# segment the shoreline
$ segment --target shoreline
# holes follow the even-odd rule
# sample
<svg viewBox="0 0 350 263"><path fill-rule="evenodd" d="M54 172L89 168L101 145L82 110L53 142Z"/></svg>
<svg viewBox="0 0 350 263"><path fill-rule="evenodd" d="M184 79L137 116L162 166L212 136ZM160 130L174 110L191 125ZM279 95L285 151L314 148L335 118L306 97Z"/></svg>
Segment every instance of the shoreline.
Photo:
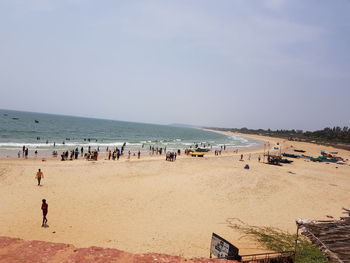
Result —
<svg viewBox="0 0 350 263"><path fill-rule="evenodd" d="M289 141L288 139L279 137L273 137L260 135L240 133L239 132L225 131L220 131L208 129L205 130L208 130L224 134L233 135L249 138L261 141L267 144L269 143L271 147L270 146L270 151L275 146L280 143L282 150L289 151L294 151L291 146L295 145L300 146L299 148L305 147L310 148L315 148L324 150L328 152L338 152L348 157L350 157L350 150L346 148L339 148L334 145L321 144L317 143L300 141ZM320 152L316 153L318 152L313 151L314 154L319 154ZM264 148L264 144L263 146L262 144L260 150ZM294 147L294 148L298 148L298 147Z"/></svg>
<svg viewBox="0 0 350 263"><path fill-rule="evenodd" d="M214 132L226 135L243 137L244 138L248 138L256 140L261 143L257 143L257 145L253 145L248 147L242 148L240 148L238 149L242 151L240 152L250 152L248 151L258 152L263 150L265 146L264 145L270 144L271 148L277 144L278 140L270 140L270 138L269 137L261 136L246 136L246 134L232 132L230 131L220 131L216 130L208 129L203 128L203 130Z"/></svg>
<svg viewBox="0 0 350 263"><path fill-rule="evenodd" d="M350 144L343 143L339 142L329 142L321 141L303 140L299 140L297 137L296 140L293 140L289 142L297 142L308 143L321 146L328 147L332 147L338 149L346 150L350 151ZM290 141L287 138L283 137L271 136L255 134L242 133L238 132L230 131L223 131L219 130L205 129L206 130L221 132L226 132L239 135L239 136L251 138L269 138L281 141Z"/></svg>
<svg viewBox="0 0 350 263"><path fill-rule="evenodd" d="M57 159L52 156L52 151L58 151L58 158L61 153L68 150L69 151L77 147L80 151L81 145L79 146L73 146L62 149L62 148L56 148L52 147L48 149L42 149L38 148L30 149L30 155L27 159L38 159L42 158L49 159ZM0 159L26 159L22 155L22 149L18 148L19 149L0 149ZM227 150L224 152L232 152L237 149L242 152L247 152L252 150L256 150L260 148L263 148L263 141L260 139L253 138L254 140L261 141L262 143L255 143L258 145L244 146L239 145L235 146L229 145ZM149 144L145 144L145 147L138 148L133 145L127 145L127 147L125 153L130 150L132 154L137 153L138 150L140 150L143 156L151 156L150 150L148 150ZM214 130L206 129L198 129L210 132L225 135L237 135L230 132L223 132ZM98 146L101 148L100 153L101 157L107 155L106 146ZM171 146L168 148L171 152L179 149L183 152L186 147L175 147ZM115 145L113 146L109 146L110 149L114 149L116 147L122 147L119 145ZM215 150L220 150L218 145L209 152L213 152ZM34 152L36 149L38 152L38 156L34 156ZM240 134L237 136L241 137L250 138L247 136L243 136ZM19 151L21 153L21 157L19 158L17 156ZM87 152L87 146L84 146L85 152ZM92 147L91 149L96 149ZM62 145L58 146L62 147Z"/></svg>

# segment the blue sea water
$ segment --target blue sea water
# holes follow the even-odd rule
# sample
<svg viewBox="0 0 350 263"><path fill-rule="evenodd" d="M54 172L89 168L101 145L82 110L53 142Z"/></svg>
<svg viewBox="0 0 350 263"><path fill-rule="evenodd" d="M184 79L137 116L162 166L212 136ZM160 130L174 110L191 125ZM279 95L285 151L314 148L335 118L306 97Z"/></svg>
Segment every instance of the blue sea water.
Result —
<svg viewBox="0 0 350 263"><path fill-rule="evenodd" d="M30 150L44 151L61 150L69 150L79 147L90 147L95 150L98 147L103 150L110 148L120 147L125 141L126 149L146 151L150 145L156 147L165 147L170 150L188 148L196 143L212 147L213 150L225 144L227 148L236 148L249 147L259 143L255 140L236 136L223 135L223 134L192 128L183 128L170 126L99 119L57 115L7 110L0 110L0 151L15 152L21 150L24 144Z"/></svg>

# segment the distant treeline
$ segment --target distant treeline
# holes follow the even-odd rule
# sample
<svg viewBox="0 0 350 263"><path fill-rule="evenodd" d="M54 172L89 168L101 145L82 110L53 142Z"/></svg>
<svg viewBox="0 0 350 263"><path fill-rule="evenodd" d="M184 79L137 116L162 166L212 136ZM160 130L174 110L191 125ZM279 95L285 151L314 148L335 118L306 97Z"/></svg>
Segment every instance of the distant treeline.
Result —
<svg viewBox="0 0 350 263"><path fill-rule="evenodd" d="M318 143L325 144L344 144L349 147L350 143L350 127L335 127L331 128L327 127L322 130L315 131L311 132L312 131L292 130L271 130L240 128L241 129L233 128L210 128L216 130L237 132L247 134L252 134L285 138L290 140L305 141Z"/></svg>

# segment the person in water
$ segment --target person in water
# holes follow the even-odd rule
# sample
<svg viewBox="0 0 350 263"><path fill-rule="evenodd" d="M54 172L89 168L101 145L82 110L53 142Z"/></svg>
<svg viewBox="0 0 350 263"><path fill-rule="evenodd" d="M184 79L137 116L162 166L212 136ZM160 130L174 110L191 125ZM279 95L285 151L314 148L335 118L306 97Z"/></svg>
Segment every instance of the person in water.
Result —
<svg viewBox="0 0 350 263"><path fill-rule="evenodd" d="M46 226L47 222L48 221L46 217L48 212L48 203L47 205L45 198L44 200L43 198L42 203L41 209L43 214L42 227Z"/></svg>

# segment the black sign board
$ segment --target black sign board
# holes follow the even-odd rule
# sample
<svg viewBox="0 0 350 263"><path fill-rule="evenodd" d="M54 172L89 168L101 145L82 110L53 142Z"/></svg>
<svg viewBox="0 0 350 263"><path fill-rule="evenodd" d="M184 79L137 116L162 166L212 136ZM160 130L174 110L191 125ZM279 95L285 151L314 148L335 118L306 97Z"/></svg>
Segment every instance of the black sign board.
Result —
<svg viewBox="0 0 350 263"><path fill-rule="evenodd" d="M235 259L239 259L239 249L218 235L214 233L212 235L210 253L210 257L221 258L234 260Z"/></svg>

